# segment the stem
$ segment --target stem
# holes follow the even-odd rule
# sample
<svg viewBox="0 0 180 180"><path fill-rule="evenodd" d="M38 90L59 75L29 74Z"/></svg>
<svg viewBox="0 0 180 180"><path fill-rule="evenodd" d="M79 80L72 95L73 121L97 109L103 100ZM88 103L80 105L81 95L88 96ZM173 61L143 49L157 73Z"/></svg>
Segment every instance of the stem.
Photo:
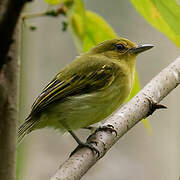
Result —
<svg viewBox="0 0 180 180"><path fill-rule="evenodd" d="M66 14L67 10L66 6L64 4L60 4L62 5L60 6L56 9L54 10L50 10L49 8L45 11L37 13L30 13L22 14L21 17L23 21L26 19L36 18L46 16L56 17L61 14L64 15Z"/></svg>
<svg viewBox="0 0 180 180"><path fill-rule="evenodd" d="M30 13L22 14L21 16L22 20L33 18L35 18L45 16L47 11L43 11L45 12L34 13Z"/></svg>

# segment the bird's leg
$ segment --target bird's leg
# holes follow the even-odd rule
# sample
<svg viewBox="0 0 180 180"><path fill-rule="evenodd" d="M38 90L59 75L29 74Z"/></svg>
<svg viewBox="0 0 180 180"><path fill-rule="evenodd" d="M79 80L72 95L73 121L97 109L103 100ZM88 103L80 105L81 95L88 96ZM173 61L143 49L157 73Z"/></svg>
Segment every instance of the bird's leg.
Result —
<svg viewBox="0 0 180 180"><path fill-rule="evenodd" d="M84 127L81 129L86 129L91 131L92 133L98 128L95 126L87 126L89 127Z"/></svg>
<svg viewBox="0 0 180 180"><path fill-rule="evenodd" d="M95 151L96 155L97 153L99 157L100 153L98 149L94 147L91 143L96 143L92 141L91 142L87 142L85 143L80 140L75 134L72 130L71 131L69 127L64 121L63 123L63 127L68 131L78 144L78 145L74 151L72 153L71 151L70 157L79 149L83 147L86 147L91 149L94 154Z"/></svg>
<svg viewBox="0 0 180 180"><path fill-rule="evenodd" d="M94 133L97 129L98 127L102 126L102 122L98 122L98 124L92 126L92 125L85 127L81 128L83 129L87 129L91 131L91 133Z"/></svg>
<svg viewBox="0 0 180 180"><path fill-rule="evenodd" d="M91 144L86 142L87 143L82 142L75 134L72 130L68 130L68 131L72 136L78 144L78 147L69 155L72 156L79 148L86 147L87 147L91 149L94 154L95 151L96 155L97 153L99 157L100 153L98 149L96 148Z"/></svg>
<svg viewBox="0 0 180 180"><path fill-rule="evenodd" d="M75 140L79 145L82 144L84 143L77 137L73 131L69 130L68 131Z"/></svg>

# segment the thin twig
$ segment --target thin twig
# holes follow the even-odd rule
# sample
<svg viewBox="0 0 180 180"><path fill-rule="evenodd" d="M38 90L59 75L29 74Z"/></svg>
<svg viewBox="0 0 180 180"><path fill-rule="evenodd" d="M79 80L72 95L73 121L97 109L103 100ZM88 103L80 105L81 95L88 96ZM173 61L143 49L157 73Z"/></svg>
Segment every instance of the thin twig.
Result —
<svg viewBox="0 0 180 180"><path fill-rule="evenodd" d="M151 102L157 103L161 101L165 97L175 88L179 85L180 81L180 57L176 59L176 60L163 70L146 85L135 97L122 107L107 120L104 124L104 126L110 125L114 127L117 132L117 137L114 133L99 131L92 135L88 140L88 142L97 142L94 144L100 153L100 156L94 155L90 149L84 147L79 149L60 166L56 173L50 180L79 180L90 168L92 166L101 158L105 155L105 154L112 146L115 143L127 132L136 124L141 120L146 117L150 114L150 110L152 106Z"/></svg>
<svg viewBox="0 0 180 180"><path fill-rule="evenodd" d="M23 13L21 16L22 20L34 18L45 16L47 11L42 11L44 12L34 13Z"/></svg>
<svg viewBox="0 0 180 180"><path fill-rule="evenodd" d="M62 5L60 6L56 9L49 10L49 9L42 12L34 13L25 13L21 15L22 20L36 18L45 16L56 17L60 15L65 15L67 11L67 9L65 5L64 4L60 4Z"/></svg>
<svg viewBox="0 0 180 180"><path fill-rule="evenodd" d="M42 12L32 13L23 13L21 16L21 21L25 27L27 27L32 30L36 30L36 27L34 26L28 25L26 21L27 19L38 18L47 16L52 17L56 17L60 15L64 15L65 16L67 11L67 7L63 4L62 4L56 9L49 9L49 8L46 10Z"/></svg>

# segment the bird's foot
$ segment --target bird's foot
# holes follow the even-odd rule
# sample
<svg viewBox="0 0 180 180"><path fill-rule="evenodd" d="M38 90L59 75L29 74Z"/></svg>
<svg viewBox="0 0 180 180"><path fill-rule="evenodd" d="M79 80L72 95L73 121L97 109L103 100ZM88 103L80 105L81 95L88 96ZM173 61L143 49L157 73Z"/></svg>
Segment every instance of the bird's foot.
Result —
<svg viewBox="0 0 180 180"><path fill-rule="evenodd" d="M81 129L87 129L91 131L91 133L96 132L94 131L98 128L95 126L87 126L89 127L84 127Z"/></svg>
<svg viewBox="0 0 180 180"><path fill-rule="evenodd" d="M104 126L100 126L99 128L97 128L95 132L100 131L110 131L108 132L112 133L114 132L116 135L117 137L117 132L112 125L108 125Z"/></svg>
<svg viewBox="0 0 180 180"><path fill-rule="evenodd" d="M146 97L147 101L148 99L149 105L149 110L147 116L152 115L154 112L155 111L158 109L166 109L167 107L165 105L159 104L153 101L154 100L150 97Z"/></svg>
<svg viewBox="0 0 180 180"><path fill-rule="evenodd" d="M86 147L92 150L93 154L97 155L95 154L97 154L99 158L100 154L99 150L96 148L96 147L91 144L94 143L96 144L97 143L93 141L89 143L85 142L87 143L79 142L79 144L73 152L71 152L70 157L81 148Z"/></svg>

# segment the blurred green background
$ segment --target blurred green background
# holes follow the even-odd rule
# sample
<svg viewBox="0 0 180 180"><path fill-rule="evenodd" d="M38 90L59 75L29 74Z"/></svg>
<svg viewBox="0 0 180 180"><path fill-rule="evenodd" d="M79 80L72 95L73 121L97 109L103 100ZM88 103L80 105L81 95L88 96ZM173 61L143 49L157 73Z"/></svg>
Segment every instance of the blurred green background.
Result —
<svg viewBox="0 0 180 180"><path fill-rule="evenodd" d="M87 174L82 178L85 180L95 179L102 180L115 180L119 179L128 180L150 180L154 179L163 180L178 180L180 173L180 144L179 140L180 136L180 117L179 105L180 92L177 87L162 103L168 106L167 110L158 111L148 118L152 128L152 135L149 135L142 122L137 125L125 135L120 140L94 167L89 170ZM26 28L23 31L23 40L21 49L22 55L22 60L20 100L20 118L22 122L30 111L31 105L42 89L60 69L73 60L78 54L71 36L69 32L62 32L62 21L65 19L61 16L56 18L45 17L28 20L26 22L37 26L37 30L33 32ZM137 59L137 69L142 87L147 83L162 69L179 56L179 49L169 40L164 35L153 28L142 18L128 0L119 0L110 1L106 0L86 0L85 3L86 8L92 10L102 16L113 28L119 36L127 38L137 43L150 43L156 45L153 49L141 55ZM43 129L32 133L26 137L21 146L24 150L21 156L23 159L20 170L20 180L49 180L59 166L69 155L76 145L75 141L67 134L63 135L56 131L49 129ZM26 12L40 12L46 9L48 5L42 1L35 1L26 7ZM87 137L88 132L82 130L77 132L82 139Z"/></svg>

